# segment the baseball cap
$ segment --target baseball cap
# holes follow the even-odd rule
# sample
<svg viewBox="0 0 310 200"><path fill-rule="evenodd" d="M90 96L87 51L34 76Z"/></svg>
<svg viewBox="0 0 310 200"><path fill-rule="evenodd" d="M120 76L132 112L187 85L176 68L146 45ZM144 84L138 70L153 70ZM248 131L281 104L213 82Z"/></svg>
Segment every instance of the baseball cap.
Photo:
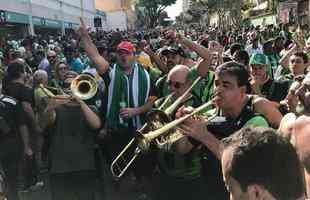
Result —
<svg viewBox="0 0 310 200"><path fill-rule="evenodd" d="M251 56L249 64L252 65L268 65L269 63L267 57L263 54L259 53L255 53L257 54L254 54Z"/></svg>
<svg viewBox="0 0 310 200"><path fill-rule="evenodd" d="M130 53L134 53L135 52L135 48L133 44L132 43L127 41L125 41L121 42L117 47L117 50L124 50Z"/></svg>
<svg viewBox="0 0 310 200"><path fill-rule="evenodd" d="M185 57L185 53L183 49L180 47L177 48L173 47L169 47L164 49L161 51L161 54L165 56L169 54L173 54L177 55L177 54L183 57Z"/></svg>

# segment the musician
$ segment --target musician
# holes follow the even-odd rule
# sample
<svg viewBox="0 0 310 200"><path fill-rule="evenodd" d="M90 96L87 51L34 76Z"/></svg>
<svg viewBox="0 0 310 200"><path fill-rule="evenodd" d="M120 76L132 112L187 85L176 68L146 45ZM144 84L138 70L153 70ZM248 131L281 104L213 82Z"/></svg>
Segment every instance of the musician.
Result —
<svg viewBox="0 0 310 200"><path fill-rule="evenodd" d="M155 106L158 107L162 106L163 103L166 102L164 107L161 108L164 109L168 107L169 106L181 96L183 95L186 90L191 84L192 82L190 78L190 70L187 66L181 65L177 65L169 72L167 78L167 82L169 86L169 90L171 95L168 95L164 97L159 99L155 102ZM190 106L196 107L199 105L200 101L198 97L191 94L189 94L187 98L186 97L185 102L192 102L188 104L192 105Z"/></svg>
<svg viewBox="0 0 310 200"><path fill-rule="evenodd" d="M249 128L244 128L225 139L222 143L223 145L222 156L221 160L223 177L228 191L229 191L231 200L246 200L263 199L274 200L278 199L285 200L305 200L304 193L303 177L301 173L299 160L296 152L292 145L288 141L277 134L277 132L272 129L259 127L247 127Z"/></svg>
<svg viewBox="0 0 310 200"><path fill-rule="evenodd" d="M100 188L100 180L96 173L94 153L95 151L95 138L99 131L102 125L99 115L100 105L91 100L92 104L88 104L74 95L74 100L67 98L52 98L44 112L44 116L47 121L49 126L53 125L54 129L54 133L50 137L50 174L52 195L52 199L58 200L77 199L101 199L102 188ZM72 81L72 78L68 78L65 82Z"/></svg>
<svg viewBox="0 0 310 200"><path fill-rule="evenodd" d="M22 137L29 134L25 119L25 113L20 102L13 98L2 94L2 82L0 79L0 144L0 161L3 168L4 174L1 174L1 177L5 179L5 183L7 187L7 198L10 200L18 200L18 187L19 169L23 153L24 148L23 141Z"/></svg>
<svg viewBox="0 0 310 200"><path fill-rule="evenodd" d="M185 199L200 199L207 195L204 191L206 186L202 181L201 176L200 148L194 148L189 151L184 151L180 153L175 150L185 145L187 140L182 139L173 144L169 144L165 145L159 150L157 155L160 168L162 172L159 179L160 183L158 186L157 198L162 200L169 199L176 199L180 200ZM187 66L181 65L176 65L168 74L168 81L170 90L173 95L157 100L155 104L159 106L164 110L176 101L185 93L187 89L191 86L192 82L189 78L190 70ZM196 107L200 106L200 99L189 93L180 105L184 105Z"/></svg>
<svg viewBox="0 0 310 200"><path fill-rule="evenodd" d="M215 73L215 97L214 102L216 107L217 108L207 113L209 117L211 115L217 116L213 119L207 127L204 120L192 119L187 120L182 127L186 134L201 142L207 147L205 157L203 170L206 180L209 193L214 199L228 199L228 194L224 192L225 190L224 184L222 181L220 166L218 161L221 157L221 152L219 139L226 137L245 126L253 125L256 126L268 126L267 121L261 116L255 113L253 109L253 99L246 94L247 88L249 85L249 76L244 66L235 62L228 62L218 67ZM191 145L197 145L197 143L193 141ZM179 112L187 111L184 109Z"/></svg>

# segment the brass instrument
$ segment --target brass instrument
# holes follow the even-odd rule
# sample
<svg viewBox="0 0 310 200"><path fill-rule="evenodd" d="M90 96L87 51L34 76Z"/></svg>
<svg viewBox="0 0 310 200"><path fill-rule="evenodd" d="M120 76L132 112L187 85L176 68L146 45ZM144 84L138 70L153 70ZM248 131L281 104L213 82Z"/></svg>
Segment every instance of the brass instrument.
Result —
<svg viewBox="0 0 310 200"><path fill-rule="evenodd" d="M78 76L71 82L70 90L71 89L72 94L73 94L83 100L87 100L90 99L95 96L98 90L98 83L95 78L87 74L82 74Z"/></svg>
<svg viewBox="0 0 310 200"><path fill-rule="evenodd" d="M136 135L113 161L110 167L111 172L114 177L119 178L123 176L126 171L138 156L142 153L147 153L152 145L155 145L160 148L162 146L166 144L172 144L185 136L176 127L190 117L209 107L213 103L210 101L195 109L193 113L185 116L181 118L174 121L171 120L171 116L174 112L179 106L187 97L195 85L199 82L201 78L199 76L193 83L186 91L183 95L176 100L173 104L163 111L164 110L153 110L148 114L147 118L147 122L142 128L138 130ZM171 96L166 97L171 99ZM161 109L165 106L160 106ZM163 104L167 103L166 100Z"/></svg>
<svg viewBox="0 0 310 200"><path fill-rule="evenodd" d="M70 88L72 94L78 97L83 100L87 100L90 99L95 96L98 90L98 84L96 80L91 76L86 74L82 74L78 76L71 82ZM61 89L53 87L45 86L44 87L41 83L39 86L48 97L55 98L65 99L66 98L72 98L72 95L65 94L65 92ZM63 95L67 95L67 97L60 97L56 96L47 89L58 90L60 90Z"/></svg>

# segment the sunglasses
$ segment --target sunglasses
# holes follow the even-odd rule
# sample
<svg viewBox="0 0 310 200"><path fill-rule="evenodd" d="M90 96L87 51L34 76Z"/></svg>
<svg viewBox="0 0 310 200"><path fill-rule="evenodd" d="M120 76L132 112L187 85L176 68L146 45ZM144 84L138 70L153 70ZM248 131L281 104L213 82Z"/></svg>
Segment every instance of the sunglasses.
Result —
<svg viewBox="0 0 310 200"><path fill-rule="evenodd" d="M185 83L177 82L169 80L168 83L169 86L172 86L177 89L181 88Z"/></svg>
<svg viewBox="0 0 310 200"><path fill-rule="evenodd" d="M67 67L63 67L59 68L59 71L64 71L70 69Z"/></svg>
<svg viewBox="0 0 310 200"><path fill-rule="evenodd" d="M54 59L58 56L47 56L48 59Z"/></svg>
<svg viewBox="0 0 310 200"><path fill-rule="evenodd" d="M293 63L299 64L303 62L302 61L301 59L291 59L290 62Z"/></svg>

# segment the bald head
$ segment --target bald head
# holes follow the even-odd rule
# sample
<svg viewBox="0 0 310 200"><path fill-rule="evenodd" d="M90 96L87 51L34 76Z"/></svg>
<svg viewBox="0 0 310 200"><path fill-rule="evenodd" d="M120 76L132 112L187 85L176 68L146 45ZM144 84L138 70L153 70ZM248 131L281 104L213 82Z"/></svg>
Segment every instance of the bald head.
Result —
<svg viewBox="0 0 310 200"><path fill-rule="evenodd" d="M189 73L190 71L188 67L183 65L177 65L172 69L170 70L167 80L168 80L170 91L174 93L175 97L178 97L182 95L190 85L189 77Z"/></svg>
<svg viewBox="0 0 310 200"><path fill-rule="evenodd" d="M310 123L310 117L306 116L301 116L296 120L293 131L293 135L295 140L295 145L301 161L304 166L307 170L310 170Z"/></svg>
<svg viewBox="0 0 310 200"><path fill-rule="evenodd" d="M168 74L168 80L183 82L185 82L187 80L190 70L187 66L183 65L176 65L176 66L172 68Z"/></svg>

